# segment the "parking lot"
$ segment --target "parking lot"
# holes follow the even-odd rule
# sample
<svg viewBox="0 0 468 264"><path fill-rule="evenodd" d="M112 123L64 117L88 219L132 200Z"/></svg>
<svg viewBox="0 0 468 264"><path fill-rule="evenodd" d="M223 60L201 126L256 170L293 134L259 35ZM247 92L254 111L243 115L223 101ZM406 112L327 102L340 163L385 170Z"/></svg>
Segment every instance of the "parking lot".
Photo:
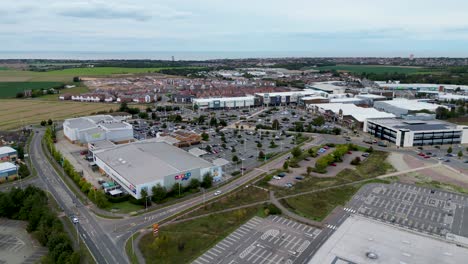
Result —
<svg viewBox="0 0 468 264"><path fill-rule="evenodd" d="M321 230L278 216L270 216L264 219L258 217L254 217L193 262L197 264L218 263L227 263L231 264L244 263L254 263L259 264L272 263L298 263L304 260L308 252L312 250L310 246L312 242L321 232Z"/></svg>
<svg viewBox="0 0 468 264"><path fill-rule="evenodd" d="M394 183L389 185L381 184L372 184L364 186L360 190L347 205L348 210L382 221L429 234L444 236L448 233L468 237L468 196L444 191L420 187L414 185L398 183Z"/></svg>
<svg viewBox="0 0 468 264"><path fill-rule="evenodd" d="M0 219L0 263L6 263L10 264L19 263L37 263L41 257L47 254L47 248L40 246L38 242L33 239L26 231L27 222L14 220Z"/></svg>

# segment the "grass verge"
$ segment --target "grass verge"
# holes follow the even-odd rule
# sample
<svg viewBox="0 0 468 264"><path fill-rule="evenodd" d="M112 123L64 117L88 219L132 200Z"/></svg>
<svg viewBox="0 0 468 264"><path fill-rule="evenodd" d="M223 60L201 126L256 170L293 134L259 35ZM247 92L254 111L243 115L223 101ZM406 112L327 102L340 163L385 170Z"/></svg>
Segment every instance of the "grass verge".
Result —
<svg viewBox="0 0 468 264"><path fill-rule="evenodd" d="M371 183L390 183L390 181L375 179L371 179L363 183L358 183L354 185L345 186L309 194L302 195L280 200L280 201L284 206L297 214L311 219L315 221L321 221L325 218L332 212L334 208L340 205L342 206L346 204L351 198L363 185Z"/></svg>
<svg viewBox="0 0 468 264"><path fill-rule="evenodd" d="M152 232L142 237L138 245L147 263L189 263L228 235L249 219L259 213L261 206L252 207L236 210L231 212L216 214L184 222L160 227L159 236L154 239Z"/></svg>

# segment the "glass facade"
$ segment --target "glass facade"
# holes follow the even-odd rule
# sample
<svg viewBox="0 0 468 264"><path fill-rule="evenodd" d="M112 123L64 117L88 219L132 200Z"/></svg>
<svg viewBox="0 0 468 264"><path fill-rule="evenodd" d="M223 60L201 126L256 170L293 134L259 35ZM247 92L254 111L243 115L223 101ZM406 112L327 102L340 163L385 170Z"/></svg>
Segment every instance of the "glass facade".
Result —
<svg viewBox="0 0 468 264"><path fill-rule="evenodd" d="M369 122L368 123L368 132L372 135L378 138L389 141L393 143L397 142L396 141L397 132L394 130Z"/></svg>
<svg viewBox="0 0 468 264"><path fill-rule="evenodd" d="M451 144L457 144L461 143L461 139L462 133L461 131L454 130L452 131L447 131L439 132L441 131L429 132L419 132L414 134L414 138L413 145L416 146L430 145Z"/></svg>

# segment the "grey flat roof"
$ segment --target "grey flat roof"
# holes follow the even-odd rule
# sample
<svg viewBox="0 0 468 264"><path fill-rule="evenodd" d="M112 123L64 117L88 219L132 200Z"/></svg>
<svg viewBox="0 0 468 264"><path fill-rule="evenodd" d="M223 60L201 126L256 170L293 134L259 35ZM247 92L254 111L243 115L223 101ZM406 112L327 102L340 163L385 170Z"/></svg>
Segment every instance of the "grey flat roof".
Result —
<svg viewBox="0 0 468 264"><path fill-rule="evenodd" d="M145 141L141 141L133 143L121 145L108 149L96 151L95 156L101 160L117 172L124 178L132 184L137 185L164 178L165 176L175 174L193 169L212 167L214 165L203 159L194 156L183 150L163 142Z"/></svg>
<svg viewBox="0 0 468 264"><path fill-rule="evenodd" d="M96 127L96 124L89 120L84 118L75 118L73 119L68 119L64 122L68 123L68 127L75 129L86 129Z"/></svg>
<svg viewBox="0 0 468 264"><path fill-rule="evenodd" d="M403 129L407 129L413 131L427 131L448 130L452 130L457 129L457 125L439 120L408 120L391 118L389 119L369 119L368 121L399 130Z"/></svg>
<svg viewBox="0 0 468 264"><path fill-rule="evenodd" d="M457 247L454 243L450 243L440 238L435 238L418 233L401 229L391 225L379 222L356 215L353 215L346 219L330 238L323 244L310 261L309 264L353 263L366 264L375 264L406 263L416 264L439 263L443 264L456 263L465 263L468 258L468 249L461 247ZM375 253L379 259L370 259L365 256L369 252Z"/></svg>
<svg viewBox="0 0 468 264"><path fill-rule="evenodd" d="M129 126L126 123L116 122L112 123L104 123L100 124L100 126L108 129L115 129L122 128L126 128Z"/></svg>

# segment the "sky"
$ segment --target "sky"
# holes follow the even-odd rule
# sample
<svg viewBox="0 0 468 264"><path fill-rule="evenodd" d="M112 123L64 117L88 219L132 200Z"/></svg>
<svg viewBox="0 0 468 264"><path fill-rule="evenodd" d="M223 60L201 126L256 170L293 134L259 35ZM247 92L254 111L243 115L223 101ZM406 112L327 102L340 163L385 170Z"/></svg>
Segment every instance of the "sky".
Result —
<svg viewBox="0 0 468 264"><path fill-rule="evenodd" d="M0 52L27 51L62 51L126 52L161 51L238 52L262 52L269 51L305 53L315 56L410 56L435 56L468 57L468 0L322 0L234 0L66 0L17 0L3 2L0 6Z"/></svg>

